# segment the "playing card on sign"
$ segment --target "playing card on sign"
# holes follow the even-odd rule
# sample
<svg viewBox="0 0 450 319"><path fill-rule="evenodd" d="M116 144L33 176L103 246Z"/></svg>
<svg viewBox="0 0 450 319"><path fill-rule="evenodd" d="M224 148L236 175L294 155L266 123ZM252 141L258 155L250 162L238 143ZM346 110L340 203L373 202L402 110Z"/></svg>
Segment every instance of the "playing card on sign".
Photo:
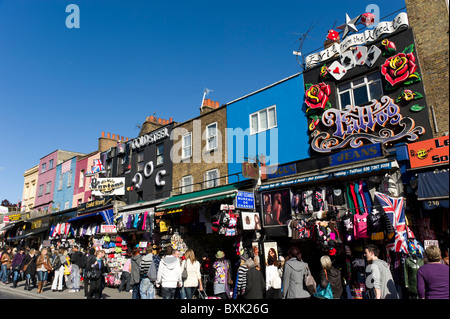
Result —
<svg viewBox="0 0 450 319"><path fill-rule="evenodd" d="M347 71L343 65L337 61L334 61L329 67L329 74L331 74L336 80L340 80L347 72Z"/></svg>
<svg viewBox="0 0 450 319"><path fill-rule="evenodd" d="M356 62L353 54L351 51L347 51L342 54L341 53L340 60L342 65L347 71L355 67L356 66Z"/></svg>
<svg viewBox="0 0 450 319"><path fill-rule="evenodd" d="M367 66L372 67L375 63L382 52L377 46L373 45L372 45L368 51L367 54L366 62L365 62Z"/></svg>
<svg viewBox="0 0 450 319"><path fill-rule="evenodd" d="M365 64L367 56L368 49L364 46L357 46L355 49L354 55L356 63L356 65L357 65L361 66Z"/></svg>

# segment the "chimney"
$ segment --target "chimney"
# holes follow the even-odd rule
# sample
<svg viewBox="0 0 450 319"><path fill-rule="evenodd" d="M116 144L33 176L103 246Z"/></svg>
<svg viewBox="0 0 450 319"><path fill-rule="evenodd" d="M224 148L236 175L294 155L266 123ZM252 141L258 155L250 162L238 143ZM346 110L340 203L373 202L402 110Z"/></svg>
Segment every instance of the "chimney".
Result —
<svg viewBox="0 0 450 319"><path fill-rule="evenodd" d="M200 115L202 115L210 112L220 107L220 103L218 101L214 101L210 99L205 99L203 103L203 105L200 109Z"/></svg>
<svg viewBox="0 0 450 319"><path fill-rule="evenodd" d="M103 152L107 150L112 147L116 147L118 143L123 142L125 138L124 136L119 136L121 135L115 134L107 133L105 138L105 133L103 130L101 136L98 140L98 151ZM130 140L126 137L126 141Z"/></svg>
<svg viewBox="0 0 450 319"><path fill-rule="evenodd" d="M158 129L161 127L170 123L174 120L173 119L172 117L168 120L162 118L158 118L152 115L151 116L146 118L146 120L143 124L140 131L139 136L141 136Z"/></svg>

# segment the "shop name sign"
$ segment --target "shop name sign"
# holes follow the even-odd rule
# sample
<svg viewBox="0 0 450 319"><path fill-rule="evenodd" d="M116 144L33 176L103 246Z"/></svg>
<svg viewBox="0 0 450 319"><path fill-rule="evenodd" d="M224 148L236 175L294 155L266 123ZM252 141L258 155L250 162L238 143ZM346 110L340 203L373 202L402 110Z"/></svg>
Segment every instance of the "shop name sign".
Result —
<svg viewBox="0 0 450 319"><path fill-rule="evenodd" d="M125 195L125 178L121 177L122 178L92 178L91 182L89 187L93 195L100 196L121 195Z"/></svg>
<svg viewBox="0 0 450 319"><path fill-rule="evenodd" d="M332 58L337 54L343 53L351 47L372 42L376 40L383 35L392 33L404 26L409 27L408 17L406 13L402 12L395 17L394 20L387 22L379 22L377 26L372 30L367 30L362 33L351 35L347 37L340 43L336 43L326 49L319 52L308 55L305 59L306 68L310 68L320 63Z"/></svg>
<svg viewBox="0 0 450 319"><path fill-rule="evenodd" d="M412 118L404 117L400 114L400 107L394 103L393 99L388 96L383 96L379 101L373 100L371 104L364 106L348 106L343 110L331 108L323 113L321 123L325 126L333 129L333 133L323 132L318 129L311 134L312 139L311 143L311 147L314 151L324 153L330 152L341 149L345 147L357 148L362 146L366 141L371 144L380 143L387 143L407 138L409 142L416 141L426 130L420 126L415 126L415 122Z"/></svg>
<svg viewBox="0 0 450 319"><path fill-rule="evenodd" d="M254 194L250 192L238 191L236 198L236 208L245 209L255 209Z"/></svg>
<svg viewBox="0 0 450 319"><path fill-rule="evenodd" d="M168 128L167 127L156 131L139 137L135 139L131 142L131 146L133 150L136 149L155 143L167 137L170 137Z"/></svg>
<svg viewBox="0 0 450 319"><path fill-rule="evenodd" d="M267 167L267 175L268 179L270 179L291 175L296 174L296 165L294 164L288 164L290 165L285 165L270 167L272 166Z"/></svg>
<svg viewBox="0 0 450 319"><path fill-rule="evenodd" d="M353 162L365 160L381 156L382 154L381 146L378 142L378 144L369 145L354 149L342 151L338 153L334 154L330 156L330 166L334 166Z"/></svg>
<svg viewBox="0 0 450 319"><path fill-rule="evenodd" d="M104 197L104 198L100 200L96 200L85 203L78 205L77 209L78 213L83 213L89 211L91 211L95 209L102 208L107 205L110 204L112 204L112 197Z"/></svg>
<svg viewBox="0 0 450 319"><path fill-rule="evenodd" d="M435 165L449 163L449 147L450 143L449 136L443 136L437 138L418 142L414 143L408 144L408 149L410 161L411 168L415 168Z"/></svg>

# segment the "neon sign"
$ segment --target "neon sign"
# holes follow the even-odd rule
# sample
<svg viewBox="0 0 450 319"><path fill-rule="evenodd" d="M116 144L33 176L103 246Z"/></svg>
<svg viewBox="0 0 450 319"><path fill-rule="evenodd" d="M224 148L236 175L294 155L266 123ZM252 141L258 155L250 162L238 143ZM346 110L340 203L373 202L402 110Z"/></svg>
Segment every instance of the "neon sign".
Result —
<svg viewBox="0 0 450 319"><path fill-rule="evenodd" d="M407 117L403 117L400 113L400 107L394 103L393 99L388 96L384 96L378 101L373 99L371 104L363 106L347 106L345 110L329 109L323 113L321 120L321 125L335 129L331 135L327 132L316 130L311 134L312 139L311 143L311 147L315 152L328 153L349 146L353 148L361 147L364 143L368 144L393 142L401 139L406 138L411 142L415 141L426 131L423 127L415 125L415 121L411 118Z"/></svg>

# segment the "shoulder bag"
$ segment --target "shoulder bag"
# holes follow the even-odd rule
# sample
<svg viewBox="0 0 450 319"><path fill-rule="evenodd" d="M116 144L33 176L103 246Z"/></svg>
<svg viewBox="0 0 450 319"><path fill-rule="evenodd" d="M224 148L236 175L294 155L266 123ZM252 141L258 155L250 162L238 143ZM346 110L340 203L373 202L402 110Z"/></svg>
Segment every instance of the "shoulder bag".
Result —
<svg viewBox="0 0 450 319"><path fill-rule="evenodd" d="M305 263L305 274L304 281L306 290L312 295L314 295L316 292L316 283L309 269L309 267L307 263Z"/></svg>
<svg viewBox="0 0 450 319"><path fill-rule="evenodd" d="M326 277L328 283L327 286L325 289L320 286L320 283L317 287L317 291L313 296L317 298L324 299L333 299L333 295L331 286L329 282L328 282L328 278L326 269L324 269L324 270Z"/></svg>

